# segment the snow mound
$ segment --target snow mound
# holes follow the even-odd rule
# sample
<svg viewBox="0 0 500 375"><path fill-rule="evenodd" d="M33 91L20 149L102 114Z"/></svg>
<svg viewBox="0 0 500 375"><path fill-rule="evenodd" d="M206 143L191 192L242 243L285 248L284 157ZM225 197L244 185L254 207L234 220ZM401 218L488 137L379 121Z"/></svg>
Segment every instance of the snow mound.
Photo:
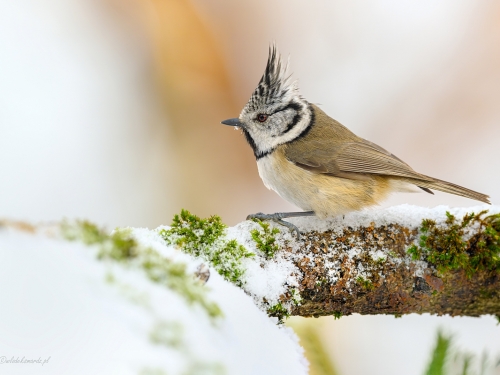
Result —
<svg viewBox="0 0 500 375"><path fill-rule="evenodd" d="M19 374L31 374L41 372L48 374L247 374L307 374L308 366L296 336L289 328L279 326L255 305L251 298L241 289L224 280L212 269L208 283L203 287L204 298L217 305L222 314L213 317L199 304L191 303L177 290L151 280L143 270L132 263L99 258L99 246L67 241L42 234L33 234L0 228L0 298L2 305L0 316L0 373ZM152 249L175 264L181 264L191 277L200 262L165 243L155 231L144 229L129 229L129 233L142 247Z"/></svg>

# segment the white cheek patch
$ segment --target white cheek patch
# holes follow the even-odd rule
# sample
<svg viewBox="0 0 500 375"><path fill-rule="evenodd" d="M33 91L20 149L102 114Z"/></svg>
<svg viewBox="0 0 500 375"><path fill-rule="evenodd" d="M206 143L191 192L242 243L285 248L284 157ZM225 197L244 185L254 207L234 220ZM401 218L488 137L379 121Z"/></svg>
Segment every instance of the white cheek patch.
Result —
<svg viewBox="0 0 500 375"><path fill-rule="evenodd" d="M257 146L261 152L265 153L273 149L282 144L284 144L294 140L296 138L309 126L311 119L310 109L306 109L303 114L301 119L294 127L284 134L273 136L269 134L259 132L255 140Z"/></svg>
<svg viewBox="0 0 500 375"><path fill-rule="evenodd" d="M294 140L309 126L312 118L312 110L307 102L296 93L293 95L286 95L282 103L278 105L265 107L265 111L273 112L276 111L272 118L272 123L268 124L264 123L258 123L255 118L259 112L259 108L251 111L246 106L240 115L241 122L245 123L245 132L252 141L250 143L257 157L270 153L278 146ZM290 105L291 109L286 109L287 105ZM297 116L300 116L296 124ZM280 108L286 108L281 111Z"/></svg>

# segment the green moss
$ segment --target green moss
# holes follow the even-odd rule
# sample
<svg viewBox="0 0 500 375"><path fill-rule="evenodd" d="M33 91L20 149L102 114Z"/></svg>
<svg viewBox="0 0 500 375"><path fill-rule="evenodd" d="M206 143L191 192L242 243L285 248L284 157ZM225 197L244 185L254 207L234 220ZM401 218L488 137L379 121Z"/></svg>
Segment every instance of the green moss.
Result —
<svg viewBox="0 0 500 375"><path fill-rule="evenodd" d="M86 220L78 220L73 223L65 221L61 224L61 229L63 236L67 239L72 241L77 240L82 242L87 245L93 245L97 244L101 245L100 250L99 257L107 256L117 260L123 260L133 258L137 255L137 245L130 235L131 230L127 228L121 229L117 229L110 235L96 225Z"/></svg>
<svg viewBox="0 0 500 375"><path fill-rule="evenodd" d="M105 276L105 281L110 284L112 284L116 282L116 279L113 273L109 272L107 272Z"/></svg>
<svg viewBox="0 0 500 375"><path fill-rule="evenodd" d="M62 235L67 239L72 241L77 240L82 242L87 245L100 244L104 242L109 236L108 234L96 225L86 220L78 220L74 223L70 223L69 221L63 221L61 225Z"/></svg>
<svg viewBox="0 0 500 375"><path fill-rule="evenodd" d="M181 215L174 215L170 230L162 230L160 234L169 238L175 235L175 244L181 247L190 254L197 256L203 255L202 253L203 247L213 245L223 234L226 227L222 222L220 216L212 216L207 219L201 219L195 215L186 210L181 210Z"/></svg>
<svg viewBox="0 0 500 375"><path fill-rule="evenodd" d="M365 289L369 291L373 290L374 288L372 281L361 276L358 276L355 281Z"/></svg>
<svg viewBox="0 0 500 375"><path fill-rule="evenodd" d="M301 304L302 298L298 289L294 288L292 289L291 290L291 299L292 303L296 306L298 306Z"/></svg>
<svg viewBox="0 0 500 375"><path fill-rule="evenodd" d="M276 317L279 319L279 323L283 323L284 319L290 317L290 313L286 307L280 302L270 307L267 312L269 316Z"/></svg>
<svg viewBox="0 0 500 375"><path fill-rule="evenodd" d="M219 306L213 302L207 300L205 296L207 288L190 274L186 271L186 265L182 263L175 263L161 256L162 255L150 248L146 248L142 258L142 266L149 278L154 281L165 285L172 290L176 291L186 299L191 304L196 303L202 306L211 317L223 316Z"/></svg>
<svg viewBox="0 0 500 375"><path fill-rule="evenodd" d="M163 345L167 347L179 349L184 346L184 330L182 325L179 322L161 321L154 325L153 329L150 331L149 338L151 342L157 345Z"/></svg>
<svg viewBox="0 0 500 375"><path fill-rule="evenodd" d="M102 246L98 257L108 257L115 260L120 261L124 261L132 259L138 256L139 250L139 246L136 241L132 238L131 234L131 230L128 228L122 229L118 228L108 237L107 241L102 242L107 246Z"/></svg>
<svg viewBox="0 0 500 375"><path fill-rule="evenodd" d="M484 288L480 288L479 291L479 298L484 299L490 299L494 298L496 294L495 291Z"/></svg>
<svg viewBox="0 0 500 375"><path fill-rule="evenodd" d="M477 214L473 213L466 214L461 221L457 220L454 215L447 212L447 218L444 225L437 225L435 221L427 219L422 221L419 245L412 245L407 251L414 260L424 260L435 265L439 272L444 273L449 270L464 269L469 277L480 270L500 270L500 214L486 216L486 210ZM464 238L467 233L471 237L466 240Z"/></svg>
<svg viewBox="0 0 500 375"><path fill-rule="evenodd" d="M279 249L279 247L276 243L276 239L275 235L279 233L279 229L275 228L271 228L269 223L261 221L257 219L252 220L261 226L262 230L255 229L250 232L252 237L256 244L256 247L260 250L265 254L267 258L272 258Z"/></svg>
<svg viewBox="0 0 500 375"><path fill-rule="evenodd" d="M222 375L226 374L225 368L221 363L215 362L208 362L200 359L195 356L188 342L184 340L185 335L184 328L179 322L171 321L160 321L155 324L150 332L149 337L150 341L154 344L163 346L174 350L184 358L186 366L182 372L183 375ZM145 367L140 374L149 375L163 374L160 368L155 368Z"/></svg>
<svg viewBox="0 0 500 375"><path fill-rule="evenodd" d="M144 271L149 279L165 286L182 296L188 303L200 305L212 317L217 317L223 315L217 304L208 300L206 296L207 288L186 271L186 264L173 262L169 259L164 257L152 248L140 246L132 236L130 229L116 229L112 234L108 234L94 224L87 221L76 221L74 224L64 222L61 228L61 233L67 240L80 241L88 245L97 245L99 249L98 258L111 260L135 265Z"/></svg>
<svg viewBox="0 0 500 375"><path fill-rule="evenodd" d="M333 314L335 320L340 319L343 315L343 313L339 311L334 311Z"/></svg>
<svg viewBox="0 0 500 375"><path fill-rule="evenodd" d="M167 243L179 246L182 251L191 255L203 258L213 266L217 271L221 275L227 280L239 286L243 285L242 278L244 272L244 268L241 263L242 259L254 256L252 252L247 251L246 248L239 244L234 240L225 240L223 237L226 227L218 216L213 216L207 219L203 219L191 214L186 210L182 210L180 215L175 215L170 230L163 229L158 232Z"/></svg>
<svg viewBox="0 0 500 375"><path fill-rule="evenodd" d="M423 254L422 253L422 249L416 245L414 244L407 249L407 253L411 256L412 259L416 261L421 259Z"/></svg>

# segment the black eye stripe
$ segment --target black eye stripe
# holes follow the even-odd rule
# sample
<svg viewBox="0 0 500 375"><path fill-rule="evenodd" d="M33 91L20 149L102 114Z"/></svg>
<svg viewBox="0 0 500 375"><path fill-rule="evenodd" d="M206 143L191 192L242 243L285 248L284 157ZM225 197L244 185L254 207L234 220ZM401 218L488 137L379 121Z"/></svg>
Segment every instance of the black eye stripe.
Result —
<svg viewBox="0 0 500 375"><path fill-rule="evenodd" d="M298 122L302 120L302 115L298 112L294 117L291 123L290 123L282 134L286 134L287 133L291 130L296 126Z"/></svg>
<svg viewBox="0 0 500 375"><path fill-rule="evenodd" d="M289 109L293 109L298 112L299 112L302 110L302 106L299 104L295 102L292 102L281 108L279 108L272 113L273 114L280 112L285 111Z"/></svg>

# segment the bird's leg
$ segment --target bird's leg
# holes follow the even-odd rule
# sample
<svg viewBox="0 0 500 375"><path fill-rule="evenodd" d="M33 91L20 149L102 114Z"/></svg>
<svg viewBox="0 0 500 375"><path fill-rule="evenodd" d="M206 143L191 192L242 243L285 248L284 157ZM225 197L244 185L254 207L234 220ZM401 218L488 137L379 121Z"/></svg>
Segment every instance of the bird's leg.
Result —
<svg viewBox="0 0 500 375"><path fill-rule="evenodd" d="M300 233L298 228L293 224L288 222L281 219L293 217L313 216L315 215L314 211L306 211L304 212L280 212L272 214L265 214L261 213L251 214L247 216L247 220L255 219L264 220L271 220L284 226L288 227L291 231L295 231L297 235L297 239L301 238L300 237Z"/></svg>

